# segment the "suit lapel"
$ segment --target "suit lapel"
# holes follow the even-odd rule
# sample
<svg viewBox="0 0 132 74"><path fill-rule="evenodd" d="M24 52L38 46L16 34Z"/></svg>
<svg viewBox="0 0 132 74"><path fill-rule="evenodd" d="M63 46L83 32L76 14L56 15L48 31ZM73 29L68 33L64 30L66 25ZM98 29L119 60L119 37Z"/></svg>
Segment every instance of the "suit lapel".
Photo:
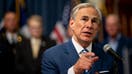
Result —
<svg viewBox="0 0 132 74"><path fill-rule="evenodd" d="M98 55L99 59L99 60L93 64L92 68L89 73L92 74L93 74L97 71L103 66L101 66L102 64L102 57L104 57L103 53L104 55L103 50L100 49L102 48L100 48L95 44L93 42L92 48L92 52L94 52L97 57Z"/></svg>
<svg viewBox="0 0 132 74"><path fill-rule="evenodd" d="M65 48L66 46L66 51L64 52L67 56L67 57L69 60L68 61L71 66L75 64L79 57L79 56L72 42L72 40L70 40L66 43Z"/></svg>
<svg viewBox="0 0 132 74"><path fill-rule="evenodd" d="M46 46L41 45L43 44L41 43L38 53L38 58L41 57L42 53L46 50L45 49L44 47Z"/></svg>
<svg viewBox="0 0 132 74"><path fill-rule="evenodd" d="M27 44L28 44L27 46L28 54L29 52L29 56L33 61L33 55L32 51L31 40L29 40Z"/></svg>
<svg viewBox="0 0 132 74"><path fill-rule="evenodd" d="M126 42L124 38L123 39L122 35L118 42L117 51L117 52L121 57L122 55L122 49L125 48L125 42Z"/></svg>
<svg viewBox="0 0 132 74"><path fill-rule="evenodd" d="M97 47L97 45L93 43L92 46L92 52L94 52L98 57L100 54L99 50L100 51L99 47Z"/></svg>
<svg viewBox="0 0 132 74"><path fill-rule="evenodd" d="M8 40L6 34L7 33L2 33L2 35L6 43L6 44L11 45Z"/></svg>

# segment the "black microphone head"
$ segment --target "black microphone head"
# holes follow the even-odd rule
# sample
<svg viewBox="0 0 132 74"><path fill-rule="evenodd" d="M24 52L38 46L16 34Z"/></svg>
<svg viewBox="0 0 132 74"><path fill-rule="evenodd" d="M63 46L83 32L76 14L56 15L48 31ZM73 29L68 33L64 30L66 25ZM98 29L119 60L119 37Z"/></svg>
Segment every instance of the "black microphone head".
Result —
<svg viewBox="0 0 132 74"><path fill-rule="evenodd" d="M109 44L105 44L103 48L103 49L106 53L111 47Z"/></svg>
<svg viewBox="0 0 132 74"><path fill-rule="evenodd" d="M113 50L109 44L105 44L103 48L104 52L108 53L114 57L114 58L122 61L122 58L114 51Z"/></svg>

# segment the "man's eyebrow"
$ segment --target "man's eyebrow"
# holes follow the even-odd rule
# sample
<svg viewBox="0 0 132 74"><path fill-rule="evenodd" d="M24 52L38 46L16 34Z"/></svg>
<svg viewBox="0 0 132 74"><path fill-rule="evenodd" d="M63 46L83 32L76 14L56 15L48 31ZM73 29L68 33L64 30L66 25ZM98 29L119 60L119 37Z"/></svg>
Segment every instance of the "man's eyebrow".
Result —
<svg viewBox="0 0 132 74"><path fill-rule="evenodd" d="M90 18L87 16L81 16L84 18Z"/></svg>

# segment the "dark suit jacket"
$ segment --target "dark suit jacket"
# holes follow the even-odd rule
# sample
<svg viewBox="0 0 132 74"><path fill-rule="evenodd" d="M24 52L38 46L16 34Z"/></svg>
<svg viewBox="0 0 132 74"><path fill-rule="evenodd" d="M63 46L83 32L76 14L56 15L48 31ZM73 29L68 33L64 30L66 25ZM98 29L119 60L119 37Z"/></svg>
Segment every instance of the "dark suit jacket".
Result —
<svg viewBox="0 0 132 74"><path fill-rule="evenodd" d="M9 43L5 33L5 31L0 31L0 74L14 73L13 74L15 73L15 51L16 49L15 48L17 44L18 43L11 44ZM19 35L22 39L22 36L18 34L18 37Z"/></svg>
<svg viewBox="0 0 132 74"><path fill-rule="evenodd" d="M58 45L47 50L45 52L43 55L42 62L42 74L67 74L69 68L75 64L79 58L79 56L77 52L76 51L75 46L74 48L73 44L71 40L61 45ZM98 61L95 63L90 71L90 74L94 74L95 71L98 71L103 70L108 68L102 63L105 63L105 57L104 52L100 50L101 49L97 47L99 46L93 44L92 50L98 57L99 55L99 61Z"/></svg>
<svg viewBox="0 0 132 74"><path fill-rule="evenodd" d="M38 53L38 58L34 59L33 57L31 45L31 41L30 40L26 40L22 42L22 43L17 46L16 59L16 68L17 74L42 74L40 73L41 67L40 66L41 56L44 51L48 48L56 44L55 41L51 40L47 38L42 37L42 42L40 46L39 55Z"/></svg>
<svg viewBox="0 0 132 74"><path fill-rule="evenodd" d="M123 57L123 49L125 48L129 48L127 49L131 48L131 40L127 38L122 35L121 36L118 40L118 44L116 52L118 54L122 57ZM107 55L107 62L109 65L110 70L111 68L111 73L109 74L113 74L113 68L114 70L113 65L113 63L114 59L111 55L107 54L106 57ZM118 70L119 74L123 74L123 62L119 61L118 62ZM103 46L109 42L109 39L108 38L104 39L105 40L101 43L102 49L103 47Z"/></svg>

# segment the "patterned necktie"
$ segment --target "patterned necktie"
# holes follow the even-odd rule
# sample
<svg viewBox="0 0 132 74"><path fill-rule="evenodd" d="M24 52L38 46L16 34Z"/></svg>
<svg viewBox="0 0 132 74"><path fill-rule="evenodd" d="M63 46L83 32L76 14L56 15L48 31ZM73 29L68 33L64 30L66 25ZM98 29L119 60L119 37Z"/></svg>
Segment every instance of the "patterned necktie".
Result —
<svg viewBox="0 0 132 74"><path fill-rule="evenodd" d="M83 49L79 54L83 54L89 52L87 49ZM85 70L83 74L89 74L88 70Z"/></svg>
<svg viewBox="0 0 132 74"><path fill-rule="evenodd" d="M79 54L85 53L90 51L86 50L88 49L83 49Z"/></svg>

